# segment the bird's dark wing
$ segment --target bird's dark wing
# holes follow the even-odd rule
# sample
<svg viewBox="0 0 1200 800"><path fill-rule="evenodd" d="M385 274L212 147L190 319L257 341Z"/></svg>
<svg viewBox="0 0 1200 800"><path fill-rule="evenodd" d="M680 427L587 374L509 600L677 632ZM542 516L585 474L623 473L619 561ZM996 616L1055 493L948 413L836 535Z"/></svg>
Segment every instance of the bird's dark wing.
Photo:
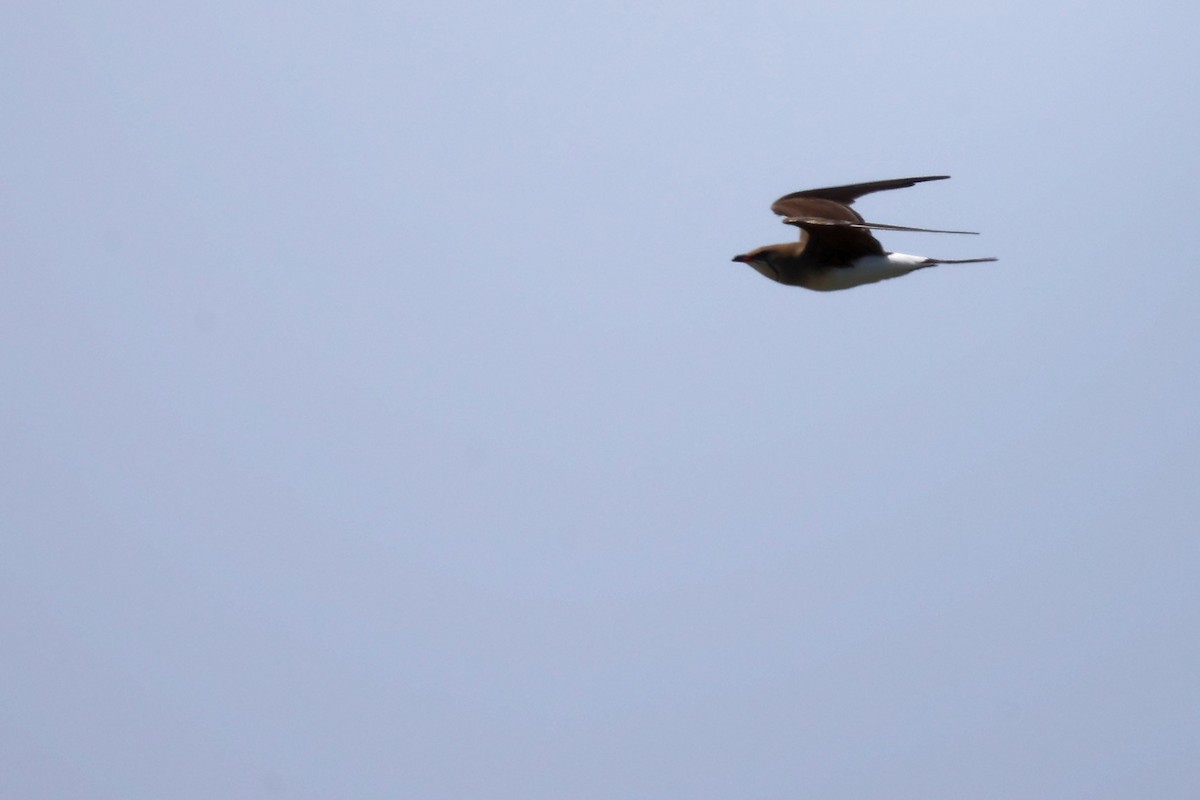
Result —
<svg viewBox="0 0 1200 800"><path fill-rule="evenodd" d="M871 182L807 190L792 193L778 199L772 206L772 212L782 216L825 216L821 214L810 214L808 210L796 203L813 199L823 200L848 206L860 197L875 192L910 187L923 182L946 179L950 176L924 176ZM844 216L832 218L844 219Z"/></svg>
<svg viewBox="0 0 1200 800"><path fill-rule="evenodd" d="M801 237L805 256L819 263L837 266L850 266L857 258L867 255L883 255L885 252L881 244L870 232L867 226L854 221L808 217L790 217L785 221L802 229Z"/></svg>
<svg viewBox="0 0 1200 800"><path fill-rule="evenodd" d="M783 220L784 224L789 224L804 228L803 222L815 226L856 228L867 230L881 230L915 232L925 232L949 234L974 235L979 235L978 232L937 229L931 229L861 221L835 220L822 217L798 216L789 216Z"/></svg>
<svg viewBox="0 0 1200 800"><path fill-rule="evenodd" d="M806 218L838 220L850 222L863 222L863 218L854 210L843 203L824 198L810 197L798 197L790 195L773 204L772 209L775 213L785 217Z"/></svg>
<svg viewBox="0 0 1200 800"><path fill-rule="evenodd" d="M976 232L929 229L819 217L792 216L785 218L784 223L800 227L804 253L818 261L838 265L848 265L859 257L866 255L881 255L885 252L880 242L869 231L873 229L900 231L977 235Z"/></svg>

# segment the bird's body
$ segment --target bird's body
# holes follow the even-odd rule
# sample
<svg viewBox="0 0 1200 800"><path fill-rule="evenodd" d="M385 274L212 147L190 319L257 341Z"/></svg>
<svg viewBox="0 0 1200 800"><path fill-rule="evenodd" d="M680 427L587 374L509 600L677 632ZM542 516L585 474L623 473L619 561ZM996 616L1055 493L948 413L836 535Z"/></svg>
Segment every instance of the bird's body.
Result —
<svg viewBox="0 0 1200 800"><path fill-rule="evenodd" d="M797 286L816 291L837 291L901 276L925 268L947 263L974 263L997 260L993 258L954 260L943 260L892 252L862 255L842 264L832 264L818 260L802 252L796 255L789 253L790 249L800 249L797 242L786 245L777 245L759 249L733 259L748 264L765 276L782 284Z"/></svg>
<svg viewBox="0 0 1200 800"><path fill-rule="evenodd" d="M799 279L796 285L818 291L837 291L901 276L933 264L921 257L897 253L887 253L879 255L868 255L858 258L849 266L805 270L795 277Z"/></svg>
<svg viewBox="0 0 1200 800"><path fill-rule="evenodd" d="M889 180L797 192L778 199L771 209L785 218L785 222L801 228L801 241L763 247L735 257L734 261L748 264L765 276L780 283L821 291L836 291L901 276L920 269L947 263L974 263L997 260L993 258L961 259L937 259L886 251L870 231L874 229L950 233L970 233L962 231L943 231L866 222L850 205L859 197L872 192L908 187L920 182L943 179L949 176L923 177Z"/></svg>

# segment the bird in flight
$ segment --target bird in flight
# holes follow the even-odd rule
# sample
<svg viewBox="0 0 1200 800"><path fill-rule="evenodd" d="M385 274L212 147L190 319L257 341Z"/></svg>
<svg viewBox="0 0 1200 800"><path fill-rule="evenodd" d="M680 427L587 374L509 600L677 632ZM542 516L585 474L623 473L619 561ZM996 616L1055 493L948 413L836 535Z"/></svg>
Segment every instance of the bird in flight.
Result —
<svg viewBox="0 0 1200 800"><path fill-rule="evenodd" d="M997 258L949 259L931 258L886 251L870 230L971 234L975 232L936 230L866 222L851 206L858 198L874 192L911 187L918 183L946 179L950 176L926 176L879 181L795 192L773 202L772 211L784 218L783 222L801 228L800 241L761 247L734 257L733 261L747 264L763 275L782 284L798 286L817 291L836 291L905 275L914 271L938 265L990 262Z"/></svg>

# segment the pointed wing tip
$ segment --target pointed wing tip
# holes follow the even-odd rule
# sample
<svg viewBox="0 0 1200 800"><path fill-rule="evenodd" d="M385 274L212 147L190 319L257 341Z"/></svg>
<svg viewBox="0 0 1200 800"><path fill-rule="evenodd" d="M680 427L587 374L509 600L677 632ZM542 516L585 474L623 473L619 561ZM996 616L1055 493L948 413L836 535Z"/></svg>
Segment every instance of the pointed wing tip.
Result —
<svg viewBox="0 0 1200 800"><path fill-rule="evenodd" d="M900 179L900 180L908 182L903 186L897 187L898 188L907 188L923 182L937 181L950 179L951 175L933 175L931 176L922 176Z"/></svg>

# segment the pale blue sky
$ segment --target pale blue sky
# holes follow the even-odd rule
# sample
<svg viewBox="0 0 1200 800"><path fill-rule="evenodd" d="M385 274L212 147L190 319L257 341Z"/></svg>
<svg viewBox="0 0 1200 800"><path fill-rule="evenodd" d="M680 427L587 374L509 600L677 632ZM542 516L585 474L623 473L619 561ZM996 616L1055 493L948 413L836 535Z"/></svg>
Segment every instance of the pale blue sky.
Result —
<svg viewBox="0 0 1200 800"><path fill-rule="evenodd" d="M1200 194L1197 12L1183 3L492 3L17 3L0 31L0 361L5 377L0 475L0 796L18 798L1056 798L1200 797L1200 434L1200 269L1190 241ZM777 195L814 186L943 172L954 180L868 197L858 207L877 222L983 231L979 238L881 233L892 249L945 257L1000 256L1000 263L944 268L829 296L772 284L730 256L793 235L767 209Z"/></svg>

